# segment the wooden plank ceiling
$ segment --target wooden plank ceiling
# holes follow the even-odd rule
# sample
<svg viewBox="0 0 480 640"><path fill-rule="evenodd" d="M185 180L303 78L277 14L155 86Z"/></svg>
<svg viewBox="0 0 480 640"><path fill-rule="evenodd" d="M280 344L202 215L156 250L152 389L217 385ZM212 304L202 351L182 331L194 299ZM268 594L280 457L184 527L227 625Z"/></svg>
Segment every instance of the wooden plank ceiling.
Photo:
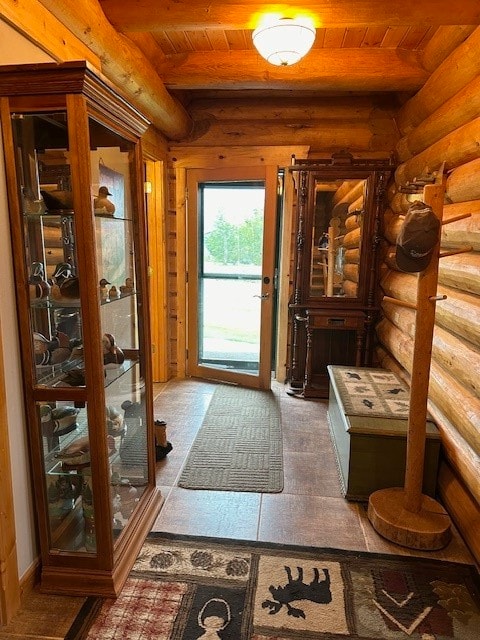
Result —
<svg viewBox="0 0 480 640"><path fill-rule="evenodd" d="M131 0L100 0L100 4L107 18L116 30L130 38L151 61L167 89L187 103L196 98L234 95L238 98L277 94L303 96L368 94L376 92L409 94L417 91L429 77L422 65L421 54L438 29L450 25L478 25L480 21L480 1L464 0L452 4L452 0L398 0L394 3L377 0L306 0L275 4L262 4L254 0ZM313 18L317 31L314 47L304 59L292 67L275 67L262 59L252 45L252 32L265 13L275 13L284 17L307 15Z"/></svg>

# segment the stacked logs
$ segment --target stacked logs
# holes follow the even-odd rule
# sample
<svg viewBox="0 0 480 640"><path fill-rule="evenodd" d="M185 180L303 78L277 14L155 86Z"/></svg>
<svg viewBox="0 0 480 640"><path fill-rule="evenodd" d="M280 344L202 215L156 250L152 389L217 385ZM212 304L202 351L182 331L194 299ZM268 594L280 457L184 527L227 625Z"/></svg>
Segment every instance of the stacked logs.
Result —
<svg viewBox="0 0 480 640"><path fill-rule="evenodd" d="M356 297L357 295L359 277L360 245L364 193L365 185L363 180L358 181L345 181L337 190L333 199L334 204L333 215L341 206L346 211L343 223L345 232L339 243L344 249L343 283L343 290L346 297Z"/></svg>
<svg viewBox="0 0 480 640"><path fill-rule="evenodd" d="M447 177L440 253L448 255L440 257L438 295L447 295L447 299L436 303L436 323L433 341L429 394L429 408L441 433L444 456L439 475L440 497L476 557L480 561L480 540L477 533L480 523L480 199L480 117L480 28L477 28L441 62L424 86L399 112L398 125L403 136L396 149L401 162L395 174L395 182L388 191L389 207L384 220L384 235L387 242L382 269L381 287L385 296L416 303L416 275L398 272L395 267L394 245L405 213L413 197L400 192L400 187L428 172L436 172L444 162ZM415 311L384 300L382 304L382 318L376 328L378 341L377 357L379 365L396 370L408 381L411 372Z"/></svg>

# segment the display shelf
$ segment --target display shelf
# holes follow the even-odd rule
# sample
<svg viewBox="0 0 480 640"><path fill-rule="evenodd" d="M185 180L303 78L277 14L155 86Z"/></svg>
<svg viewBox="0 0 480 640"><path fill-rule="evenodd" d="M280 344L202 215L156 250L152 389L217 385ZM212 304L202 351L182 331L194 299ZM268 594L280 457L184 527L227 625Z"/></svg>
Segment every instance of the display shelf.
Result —
<svg viewBox="0 0 480 640"><path fill-rule="evenodd" d="M13 256L17 283L17 305L22 354L25 398L41 556L41 590L84 595L117 596L162 502L155 484L155 460L149 326L147 311L147 247L140 143L148 122L82 63L1 67L2 129L5 150Z"/></svg>

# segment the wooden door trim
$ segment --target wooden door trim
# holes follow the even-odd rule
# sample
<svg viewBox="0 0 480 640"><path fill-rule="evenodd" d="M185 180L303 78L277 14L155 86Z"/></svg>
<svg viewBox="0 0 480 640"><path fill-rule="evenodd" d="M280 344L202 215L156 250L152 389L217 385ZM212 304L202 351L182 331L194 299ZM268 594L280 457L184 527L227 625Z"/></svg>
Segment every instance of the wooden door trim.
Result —
<svg viewBox="0 0 480 640"><path fill-rule="evenodd" d="M152 185L151 192L146 194L148 223L149 279L149 292L152 342L152 373L154 382L165 382L169 379L168 338L167 285L166 208L166 185L165 161L145 159L145 180Z"/></svg>

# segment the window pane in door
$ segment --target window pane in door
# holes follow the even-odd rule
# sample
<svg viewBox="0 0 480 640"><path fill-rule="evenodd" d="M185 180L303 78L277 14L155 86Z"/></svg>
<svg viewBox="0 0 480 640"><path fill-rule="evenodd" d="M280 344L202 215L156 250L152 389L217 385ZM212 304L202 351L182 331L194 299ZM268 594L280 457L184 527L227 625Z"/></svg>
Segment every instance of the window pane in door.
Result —
<svg viewBox="0 0 480 640"><path fill-rule="evenodd" d="M231 369L257 374L259 370L262 254L265 189L262 181L236 183L228 182L203 183L200 188L199 263L198 275L199 307L198 364L219 368Z"/></svg>

